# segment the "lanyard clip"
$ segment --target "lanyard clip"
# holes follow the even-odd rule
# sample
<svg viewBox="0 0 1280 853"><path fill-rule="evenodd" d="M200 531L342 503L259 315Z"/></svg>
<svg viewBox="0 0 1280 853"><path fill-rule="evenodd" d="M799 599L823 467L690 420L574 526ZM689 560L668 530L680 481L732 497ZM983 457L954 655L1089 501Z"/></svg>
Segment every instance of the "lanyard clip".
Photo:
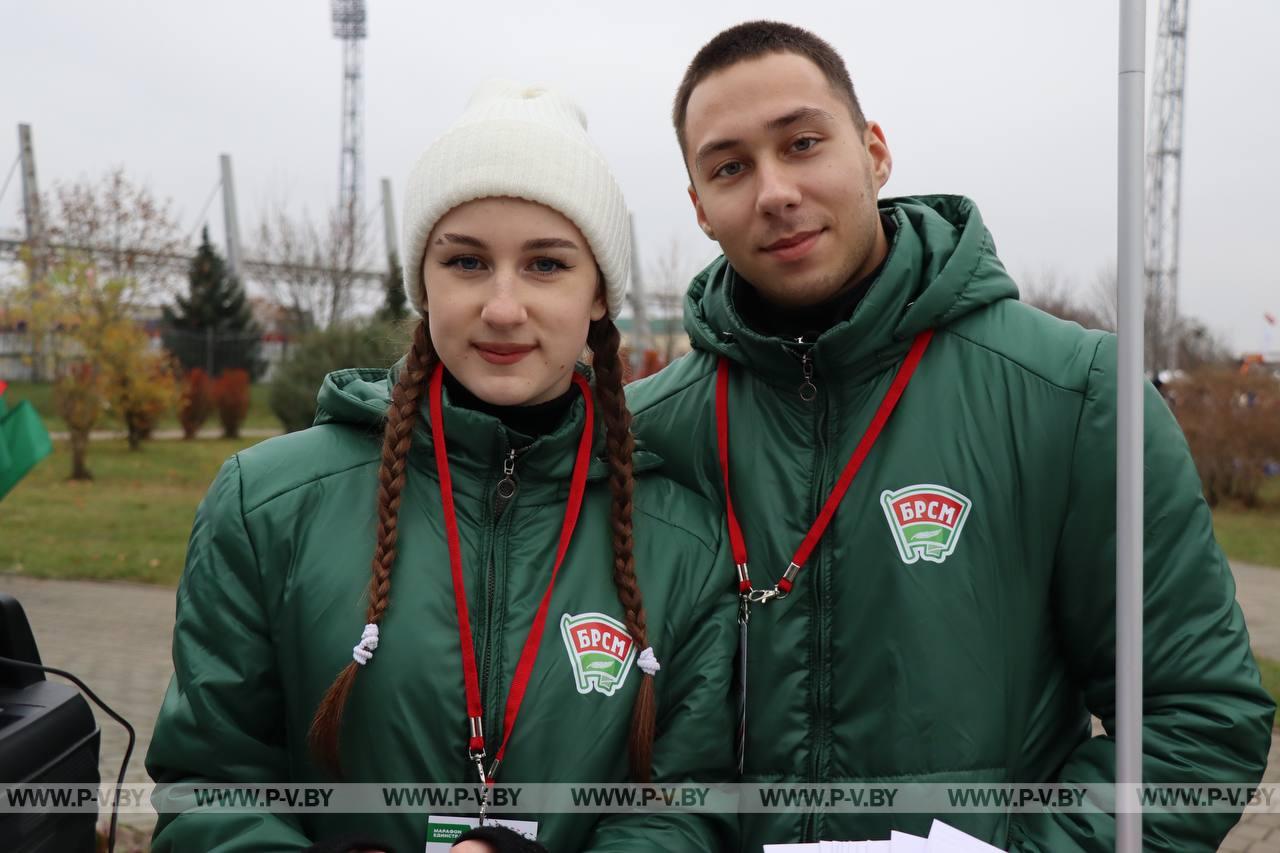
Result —
<svg viewBox="0 0 1280 853"><path fill-rule="evenodd" d="M470 734L468 752L469 759L476 767L481 785L486 787L489 774L485 774L484 761L486 757L482 718L477 716L468 717Z"/></svg>
<svg viewBox="0 0 1280 853"><path fill-rule="evenodd" d="M483 756L476 759L477 768L481 781L481 798L479 812L479 823L483 826L485 822L488 807L500 760L495 758L486 774L483 765Z"/></svg>
<svg viewBox="0 0 1280 853"><path fill-rule="evenodd" d="M764 605L773 600L784 598L786 594L781 591L776 587L769 589L752 589L745 598L751 603Z"/></svg>
<svg viewBox="0 0 1280 853"><path fill-rule="evenodd" d="M492 764L490 770L486 772L484 764L485 755L484 750L470 752L470 757L475 766L480 783L479 825L483 826L485 823L493 780L498 764L497 759Z"/></svg>
<svg viewBox="0 0 1280 853"><path fill-rule="evenodd" d="M469 750L469 756L475 767L480 782L479 825L483 826L485 822L489 796L489 778L484 768L485 751L481 750Z"/></svg>
<svg viewBox="0 0 1280 853"><path fill-rule="evenodd" d="M757 589L747 588L740 593L740 598L744 605L748 603L765 605L771 601L779 601L785 599L790 593L793 587L794 579L800 568L795 562L791 562L783 576L772 589Z"/></svg>
<svg viewBox="0 0 1280 853"><path fill-rule="evenodd" d="M478 717L470 717L470 723L471 745L468 749L468 757L475 766L480 785L479 822L482 827L485 823L491 790L501 758L495 758L486 772L485 766L486 752L484 746L482 720Z"/></svg>

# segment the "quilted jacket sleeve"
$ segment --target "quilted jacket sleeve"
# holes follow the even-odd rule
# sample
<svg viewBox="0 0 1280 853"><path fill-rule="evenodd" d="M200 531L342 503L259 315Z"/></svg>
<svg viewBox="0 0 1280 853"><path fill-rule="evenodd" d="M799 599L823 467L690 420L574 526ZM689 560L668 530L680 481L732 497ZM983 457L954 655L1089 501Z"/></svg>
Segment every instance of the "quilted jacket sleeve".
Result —
<svg viewBox="0 0 1280 853"><path fill-rule="evenodd" d="M1145 403L1143 776L1146 783L1180 784L1257 783L1265 768L1275 705L1262 688L1228 564L1213 536L1212 521L1188 447L1170 411L1154 389L1147 385ZM1061 646L1091 712L1102 720L1108 735L1087 740L1068 756L1057 781L1085 786L1115 782L1115 698L1115 338L1108 335L1095 352L1074 445L1068 509L1058 546L1052 600ZM1015 816L1009 841L1021 851L1114 850L1116 821L1111 816L1061 813ZM1214 851L1240 813L1184 813L1145 813L1143 850Z"/></svg>
<svg viewBox="0 0 1280 853"><path fill-rule="evenodd" d="M266 617L261 601L256 557L243 520L239 463L234 457L224 465L197 512L178 594L173 646L175 672L163 701L145 763L150 776L158 783L269 783L289 780L289 768L283 741L283 699ZM301 830L296 815L190 809L195 803L187 799L156 803L159 818L151 850L162 853L202 850L223 853L301 850L312 843Z"/></svg>
<svg viewBox="0 0 1280 853"><path fill-rule="evenodd" d="M691 617L691 628L664 657L659 674L657 735L653 755L654 784L667 784L724 782L733 779L733 735L735 723L732 708L731 684L737 639L736 598L732 586L732 560L727 550L727 538L722 538L717 553L706 552L705 559L714 561ZM734 816L697 812L650 813L605 815L598 823L586 848L591 853L640 853L644 851L670 851L674 853L697 853L736 849Z"/></svg>

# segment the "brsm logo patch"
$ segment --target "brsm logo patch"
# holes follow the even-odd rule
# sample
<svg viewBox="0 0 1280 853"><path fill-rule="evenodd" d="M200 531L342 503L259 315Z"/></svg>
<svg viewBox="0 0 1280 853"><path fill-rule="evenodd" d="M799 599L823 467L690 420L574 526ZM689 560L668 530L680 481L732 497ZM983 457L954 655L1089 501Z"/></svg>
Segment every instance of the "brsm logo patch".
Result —
<svg viewBox="0 0 1280 853"><path fill-rule="evenodd" d="M606 696L612 696L624 684L635 657L632 639L624 624L605 614L593 612L579 615L563 614L560 624L562 635L574 674L578 693L587 694L594 690Z"/></svg>
<svg viewBox="0 0 1280 853"><path fill-rule="evenodd" d="M972 504L966 496L944 486L924 484L911 486L895 491L885 490L881 496L881 503L902 560L909 565L921 559L940 564L955 551Z"/></svg>

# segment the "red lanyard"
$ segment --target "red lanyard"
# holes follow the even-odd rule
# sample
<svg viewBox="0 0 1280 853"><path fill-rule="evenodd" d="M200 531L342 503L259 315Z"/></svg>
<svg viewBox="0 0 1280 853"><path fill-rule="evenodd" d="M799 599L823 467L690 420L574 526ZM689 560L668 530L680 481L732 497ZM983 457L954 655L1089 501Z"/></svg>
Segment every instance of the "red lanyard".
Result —
<svg viewBox="0 0 1280 853"><path fill-rule="evenodd" d="M591 389L585 378L575 371L572 378L584 397L585 418L571 479L570 491L555 561L549 581L523 646L505 708L503 739L489 770L484 769L485 743L483 728L483 709L462 569L461 548L443 425L442 402L443 365L438 365L430 380L429 399L432 438L440 485L449 551L453 590L459 628L469 728L468 755L478 768L482 783L490 783L505 754L517 716L528 686L542 637L556 577L564 561L582 505L594 431L594 413Z"/></svg>
<svg viewBox="0 0 1280 853"><path fill-rule="evenodd" d="M749 574L746 545L732 501L729 480L728 424L728 395L729 363L723 356L718 362L716 397L716 414L719 461L723 476L729 534L739 581L739 593L743 600L741 612L745 618L748 601L762 603L786 597L792 589L796 575L805 564L824 533L862 464L879 436L907 386L933 336L933 330L926 330L917 336L868 427L846 465L839 479L795 554L783 576L771 590L753 590Z"/></svg>

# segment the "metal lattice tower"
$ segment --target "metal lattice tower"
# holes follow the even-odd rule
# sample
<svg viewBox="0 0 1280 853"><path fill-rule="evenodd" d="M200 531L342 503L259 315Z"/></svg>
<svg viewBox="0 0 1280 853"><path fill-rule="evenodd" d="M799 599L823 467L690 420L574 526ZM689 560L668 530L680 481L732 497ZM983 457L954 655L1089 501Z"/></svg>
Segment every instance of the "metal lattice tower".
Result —
<svg viewBox="0 0 1280 853"><path fill-rule="evenodd" d="M341 150L339 211L343 230L349 241L348 253L352 252L361 232L360 219L360 192L362 181L362 41L367 37L365 0L331 0L334 37L343 41L342 146Z"/></svg>
<svg viewBox="0 0 1280 853"><path fill-rule="evenodd" d="M1146 248L1145 265L1148 300L1148 366L1156 370L1177 368L1180 215L1184 112L1185 67L1188 0L1161 0L1158 25L1157 54L1149 107L1147 150L1146 217Z"/></svg>

